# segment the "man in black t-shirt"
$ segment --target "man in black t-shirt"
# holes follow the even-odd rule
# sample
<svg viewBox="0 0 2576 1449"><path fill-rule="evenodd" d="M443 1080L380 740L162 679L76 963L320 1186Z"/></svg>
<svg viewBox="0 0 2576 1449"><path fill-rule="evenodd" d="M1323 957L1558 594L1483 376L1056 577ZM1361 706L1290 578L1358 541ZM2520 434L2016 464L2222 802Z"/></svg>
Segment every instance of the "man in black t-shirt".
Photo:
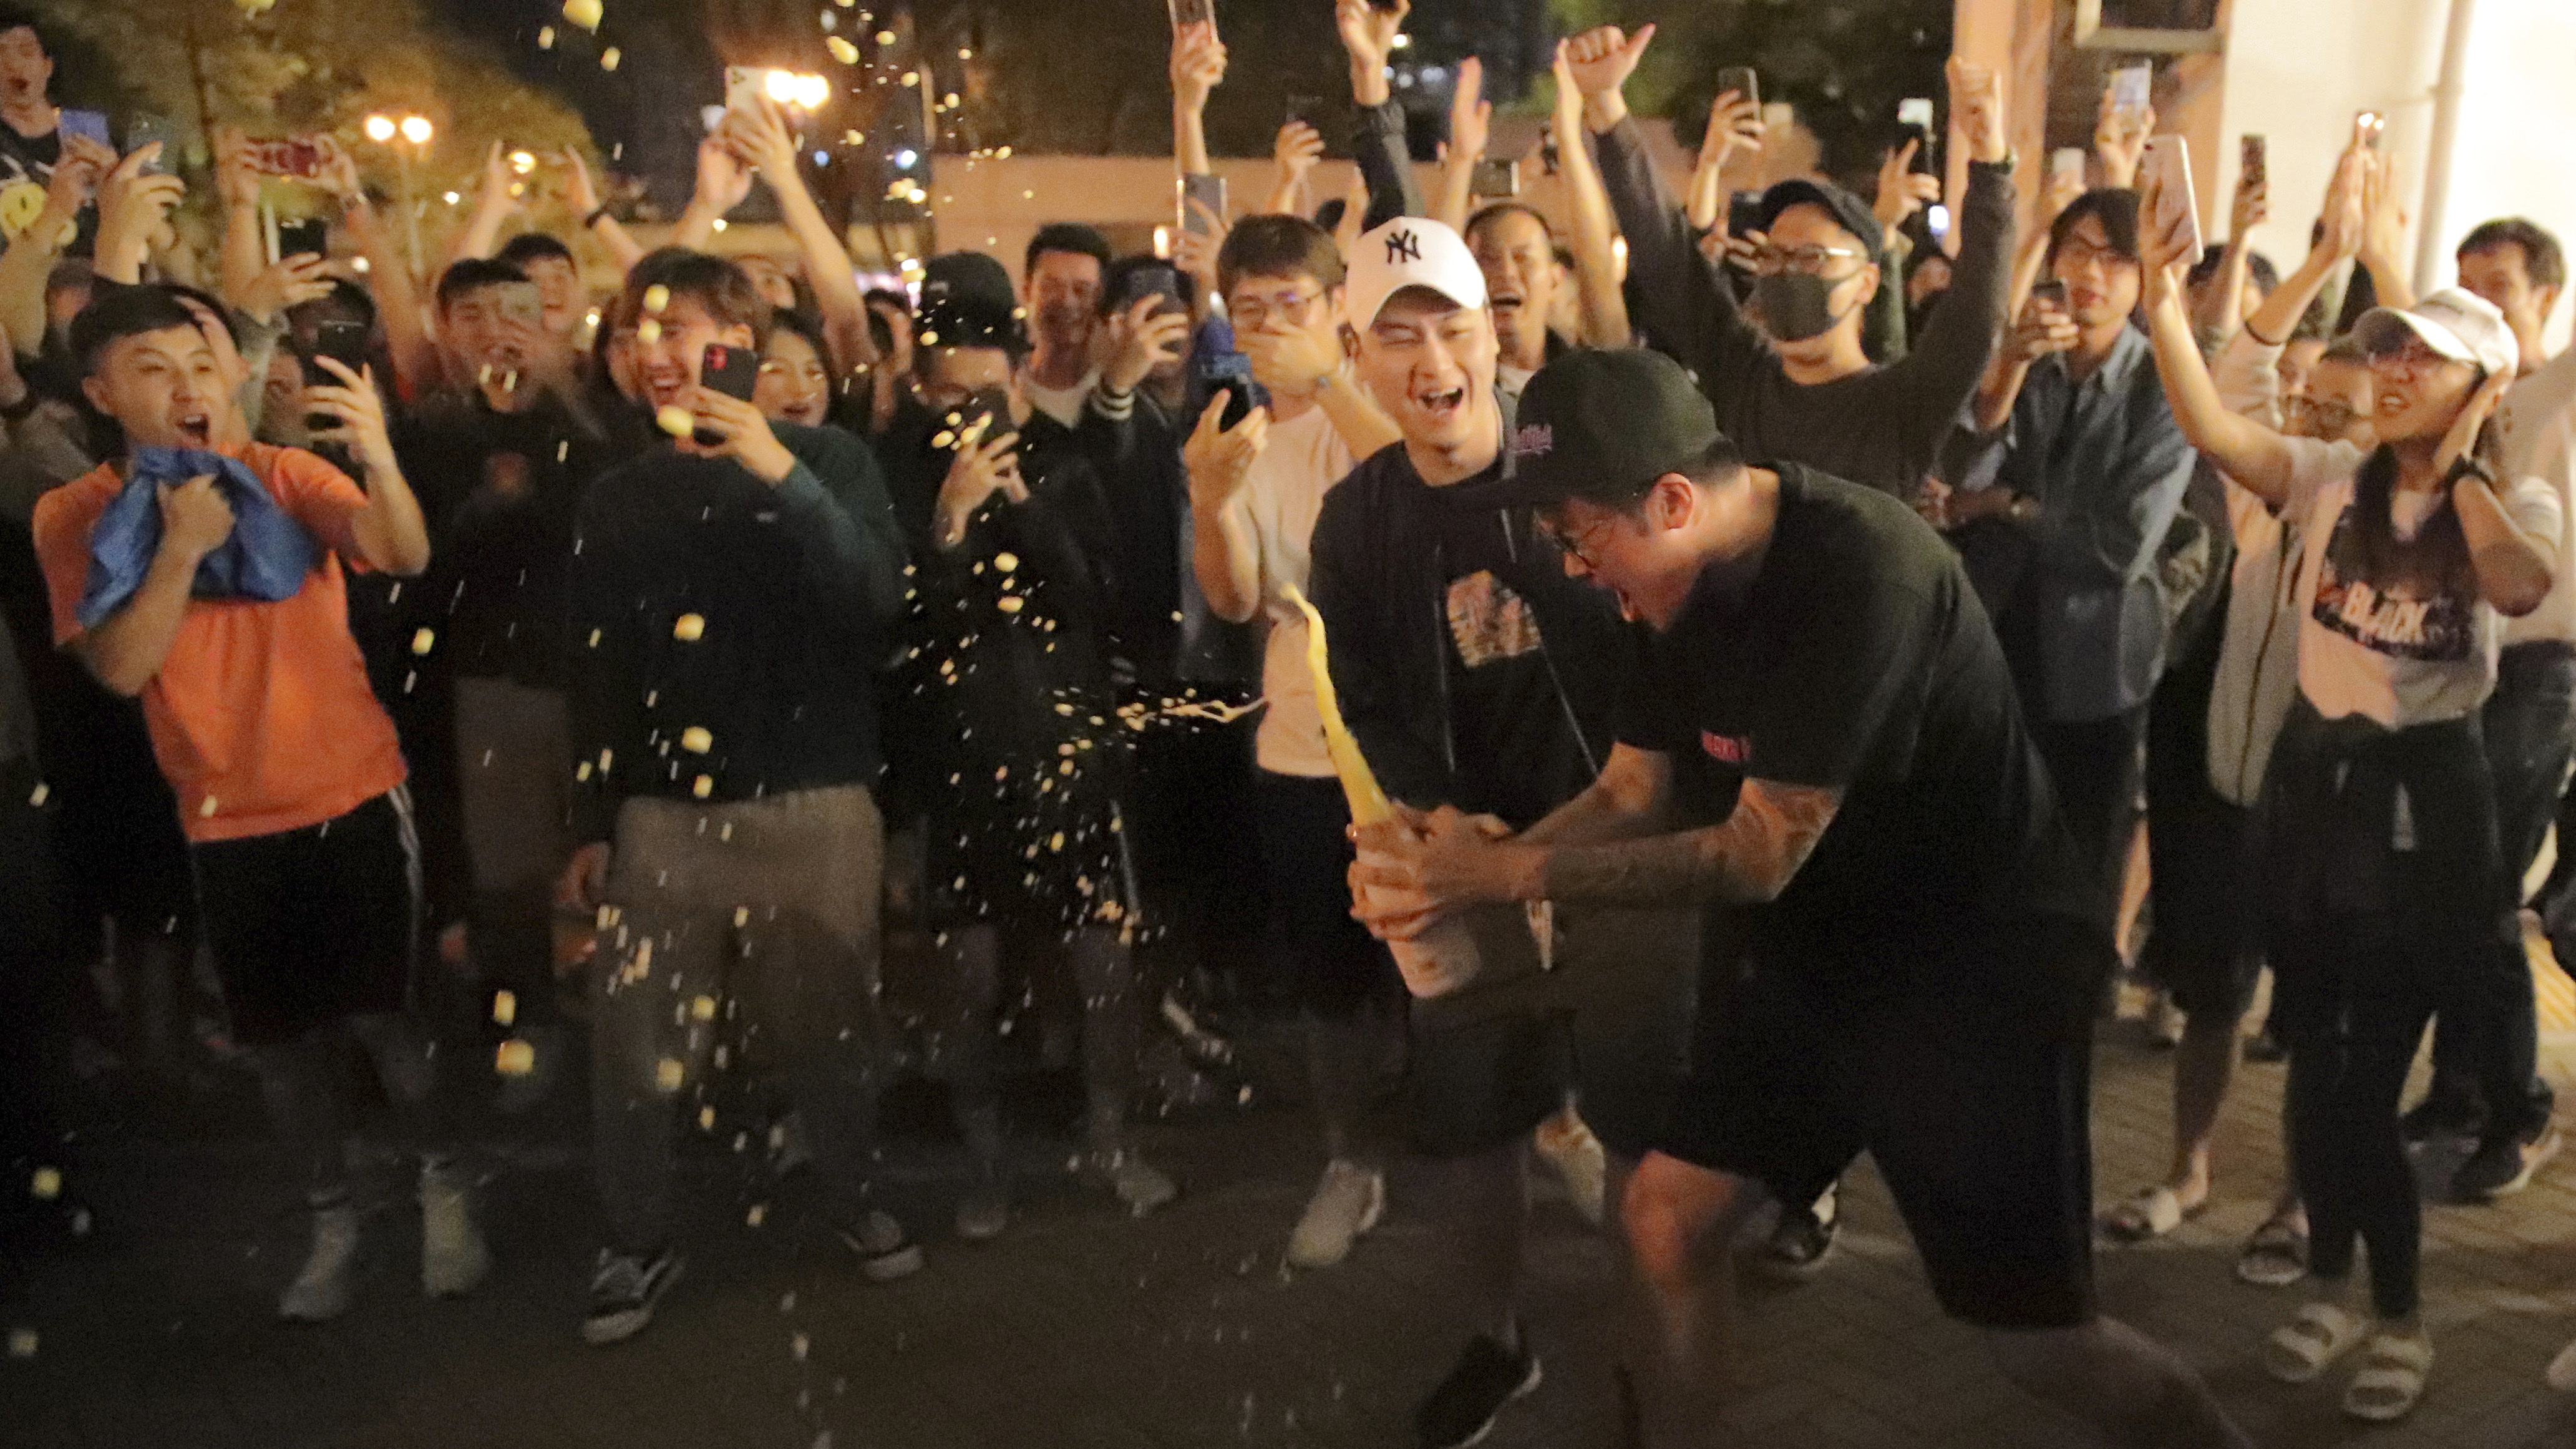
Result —
<svg viewBox="0 0 2576 1449"><path fill-rule="evenodd" d="M1505 901L1632 906L1729 903L1743 911L1747 969L1713 1019L1658 1149L1636 1169L1622 1202L1631 1248L1654 1305L1633 1358L1655 1442L1700 1443L1717 1386L1726 1294L1706 1276L1753 1198L1747 1181L1795 1191L1859 1146L1876 1155L1947 1312L1984 1330L2007 1374L2129 1444L2247 1445L2186 1365L2096 1309L2091 1272L2087 1098L2089 1003L2108 957L2107 931L2091 917L1999 647L1954 555L1896 499L1795 466L1748 468L1717 429L1711 407L1669 358L1630 352L1582 354L1553 364L1529 385L1513 440L1515 495L1540 504L1571 562L1648 627L1610 760L1591 789L1508 843L1451 809L1365 830L1354 882L1380 935L1403 940L1449 910Z"/></svg>
<svg viewBox="0 0 2576 1449"><path fill-rule="evenodd" d="M1404 437L1360 463L1325 495L1310 539L1310 595L1325 624L1333 682L1347 723L1387 795L1417 805L1450 807L1523 829L1580 791L1608 750L1615 702L1613 661L1626 639L1605 598L1571 578L1527 508L1499 505L1509 431L1495 387L1497 345L1482 275L1461 239L1443 224L1403 217L1361 238L1351 258L1346 294L1360 338L1358 371ZM1463 1290L1483 1331L1415 1416L1422 1449L1448 1449L1482 1438L1504 1407L1536 1385L1540 1365L1516 1312L1530 1136L1573 1092L1615 1175L1651 1144L1682 1073L1696 937L1688 913L1610 907L1551 913L1483 912L1472 925L1489 970L1471 988L1413 1004L1407 1094L1407 1132L1419 1154L1436 1160L1443 1215L1462 1225L1478 1272Z"/></svg>
<svg viewBox="0 0 2576 1449"><path fill-rule="evenodd" d="M110 144L104 117L95 111L60 111L49 97L54 61L33 17L13 6L0 6L0 235L12 240L42 212L55 167L62 158L65 135L80 135L103 146ZM97 216L93 208L83 207L79 249L84 253Z"/></svg>

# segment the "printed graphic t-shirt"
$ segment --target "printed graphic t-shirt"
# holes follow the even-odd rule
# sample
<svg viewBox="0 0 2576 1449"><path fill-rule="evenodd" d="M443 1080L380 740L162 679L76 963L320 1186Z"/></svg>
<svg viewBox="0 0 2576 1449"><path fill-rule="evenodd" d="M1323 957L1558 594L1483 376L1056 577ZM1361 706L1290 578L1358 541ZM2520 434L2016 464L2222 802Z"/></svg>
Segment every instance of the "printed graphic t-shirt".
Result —
<svg viewBox="0 0 2576 1449"><path fill-rule="evenodd" d="M2396 495L2390 523L2401 546L2374 568L2364 549L2355 502L2358 477L2374 468L2395 466L2385 450L2368 456L2357 471L2337 465L2350 459L2349 451L2297 439L2283 518L2298 520L2304 546L2294 596L2301 610L2298 686L2318 714L2332 720L2359 714L2391 729L2457 719L2480 708L2494 685L2503 618L2479 597L2463 551L2410 547L2449 503L2434 505ZM2507 516L2532 537L2556 540L2563 515L2555 491L2536 478L2501 479L2496 491Z"/></svg>
<svg viewBox="0 0 2576 1449"><path fill-rule="evenodd" d="M1534 823L1589 782L1591 771L1551 676L1537 613L1505 580L1518 563L1515 544L1499 511L1443 495L1437 540L1444 590L1447 702L1456 761L1455 777L1473 798L1454 802L1470 813L1492 813L1518 829Z"/></svg>

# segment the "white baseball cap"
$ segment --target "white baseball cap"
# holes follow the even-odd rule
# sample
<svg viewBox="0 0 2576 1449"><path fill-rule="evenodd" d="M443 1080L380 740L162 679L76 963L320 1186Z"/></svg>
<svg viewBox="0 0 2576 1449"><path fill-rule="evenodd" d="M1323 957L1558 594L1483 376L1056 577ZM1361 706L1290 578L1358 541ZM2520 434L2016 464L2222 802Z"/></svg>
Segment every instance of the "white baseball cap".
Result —
<svg viewBox="0 0 2576 1449"><path fill-rule="evenodd" d="M1398 216L1359 238L1348 261L1346 285L1352 325L1363 330L1372 325L1387 299L1406 287L1427 287L1467 309L1482 309L1488 304L1484 274L1458 233L1440 221Z"/></svg>
<svg viewBox="0 0 2576 1449"><path fill-rule="evenodd" d="M2516 372L2519 362L2519 344L2501 310L2482 297L2455 286L2434 291L2406 309L2373 308L2356 322L2352 332L2365 351L2375 355L2398 348L2410 337L2420 340L2442 358L2474 364L2491 376Z"/></svg>

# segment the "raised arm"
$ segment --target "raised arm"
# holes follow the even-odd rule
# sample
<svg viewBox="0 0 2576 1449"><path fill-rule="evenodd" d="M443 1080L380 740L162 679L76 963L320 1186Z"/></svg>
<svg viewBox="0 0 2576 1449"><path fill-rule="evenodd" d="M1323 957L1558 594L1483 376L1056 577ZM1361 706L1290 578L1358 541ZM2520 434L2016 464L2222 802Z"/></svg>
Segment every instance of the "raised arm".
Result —
<svg viewBox="0 0 2576 1449"><path fill-rule="evenodd" d="M224 212L224 229L220 244L218 273L220 294L235 307L267 264L262 226L259 214L260 180L246 162L246 138L236 127L218 127L213 138L218 189Z"/></svg>
<svg viewBox="0 0 2576 1449"><path fill-rule="evenodd" d="M1573 80L1566 42L1559 41L1554 62L1557 95L1553 127L1559 165L1573 206L1574 223L1570 239L1581 303L1582 343L1597 348L1623 348L1633 344L1634 334L1620 280L1615 243L1616 226L1608 194L1583 132L1581 88Z"/></svg>
<svg viewBox="0 0 2576 1449"><path fill-rule="evenodd" d="M1253 618L1261 605L1260 560L1256 528L1242 504L1252 468L1267 446L1268 409L1254 409L1230 431L1219 427L1229 394L1222 389L1204 410L1183 451L1190 501L1192 570L1212 612L1229 623L1241 624Z"/></svg>
<svg viewBox="0 0 2576 1449"><path fill-rule="evenodd" d="M362 471L367 505L351 518L348 544L374 570L400 577L414 577L426 570L430 559L430 542L423 513L398 464L387 430L381 397L370 375L352 371L333 358L321 357L321 365L343 381L337 386L308 387L304 401L315 412L338 420L339 427L314 432L315 440L343 443Z"/></svg>
<svg viewBox="0 0 2576 1449"><path fill-rule="evenodd" d="M2276 509L2286 502L2294 464L2293 451L2281 434L2226 408L2202 356L2185 309L2180 267L2186 243L2181 235L2155 235L2151 227L2140 234L2142 305L2148 316L2150 337L2168 405L2186 440L2230 478ZM2142 219L2155 216L2152 187L2139 208Z"/></svg>
<svg viewBox="0 0 2576 1449"><path fill-rule="evenodd" d="M879 361L867 323L868 313L851 258L802 178L795 132L782 108L764 96L753 112L729 115L724 127L737 154L751 158L779 201L782 217L798 244L825 328L835 382Z"/></svg>
<svg viewBox="0 0 2576 1449"><path fill-rule="evenodd" d="M751 182L751 167L717 135L711 135L699 142L695 191L675 224L669 244L702 251L715 231L715 224L748 196Z"/></svg>
<svg viewBox="0 0 2576 1449"><path fill-rule="evenodd" d="M1948 67L1953 113L1969 156L1967 186L1959 208L1960 245L1950 288L1904 359L1896 364L1908 377L1943 378L1949 385L1925 390L1918 402L1929 411L1917 416L1923 436L1938 438L1987 376L1996 383L1991 397L1980 398L1980 429L1991 432L2011 408L2004 382L2016 394L2023 372L2007 378L1983 371L2003 355L1995 339L2015 310L2009 262L2015 251L2015 190L2004 126L2004 100L2000 77L1990 69L1953 58ZM2038 337L2072 339L2071 319L2063 331L2048 326ZM2016 330L2026 353L2033 338Z"/></svg>
<svg viewBox="0 0 2576 1449"><path fill-rule="evenodd" d="M1492 105L1482 97L1482 60L1471 56L1459 62L1452 102L1448 139L1442 152L1439 197L1433 208L1433 217L1454 229L1463 231L1473 206L1473 177L1490 144Z"/></svg>
<svg viewBox="0 0 2576 1449"><path fill-rule="evenodd" d="M577 148L566 147L556 159L563 171L567 205L575 214L580 226L601 242L611 255L622 275L645 255L645 249L606 208L587 166Z"/></svg>
<svg viewBox="0 0 2576 1449"><path fill-rule="evenodd" d="M1348 56L1353 97L1360 113L1360 129L1354 143L1354 158L1367 186L1368 199L1362 230L1371 230L1399 216L1421 216L1427 214L1413 174L1403 111L1392 102L1387 62L1410 9L1410 0L1398 0L1394 8L1380 10L1366 0L1336 0L1336 25Z"/></svg>
<svg viewBox="0 0 2576 1449"><path fill-rule="evenodd" d="M368 264L367 279L385 330L399 393L415 398L438 386L441 372L438 348L423 308L420 287L404 254L367 197L353 157L334 141L326 141L327 154L319 183L338 199L344 227Z"/></svg>
<svg viewBox="0 0 2576 1449"><path fill-rule="evenodd" d="M132 285L142 282L144 264L154 247L169 235L169 215L185 196L185 183L175 175L146 173L144 169L158 157L162 143L154 141L124 157L107 175L99 190L99 225L96 240L95 265L99 280Z"/></svg>
<svg viewBox="0 0 2576 1449"><path fill-rule="evenodd" d="M2195 309L2195 321L2203 334L2219 341L2232 337L2242 324L2244 315L2243 299L2251 262L2250 231L2268 219L2268 186L2263 180L2240 174L2232 203L2230 233L2225 243L2217 276Z"/></svg>
<svg viewBox="0 0 2576 1449"><path fill-rule="evenodd" d="M1306 216L1312 213L1309 195L1309 179L1323 152L1323 143L1320 133L1305 120L1290 120L1281 127L1274 144L1274 156L1279 172L1278 181L1262 210L1264 214Z"/></svg>
<svg viewBox="0 0 2576 1449"><path fill-rule="evenodd" d="M33 357L42 351L48 328L46 289L51 272L89 199L118 160L113 150L86 136L63 135L61 156L48 186L42 212L0 253L0 322L18 355Z"/></svg>
<svg viewBox="0 0 2576 1449"><path fill-rule="evenodd" d="M1191 22L1175 28L1168 63L1174 101L1175 156L1179 172L1184 176L1213 174L1203 117L1206 105L1225 74L1227 52L1212 20Z"/></svg>
<svg viewBox="0 0 2576 1449"><path fill-rule="evenodd" d="M2521 617L2538 609L2551 590L2555 571L2568 563L2558 556L2556 527L2535 535L2507 512L2498 495L2498 487L2510 487L2521 480L2496 480L2483 462L2475 462L2452 484L2452 497L2483 598L2507 617ZM2464 459L2472 457L2487 422L2517 378L2511 371L2499 371L2485 380L2449 430L2434 465L2447 478ZM2565 500L2552 499L2561 508Z"/></svg>
<svg viewBox="0 0 2576 1449"><path fill-rule="evenodd" d="M511 216L522 209L519 198L511 193L517 182L501 141L494 141L486 154L481 182L466 226L454 237L441 266L463 259L490 257L499 245L501 230Z"/></svg>
<svg viewBox="0 0 2576 1449"><path fill-rule="evenodd" d="M2405 242L2409 221L2394 173L2395 161L2375 149L2364 148L2366 229L2357 259L2370 275L2378 305L2398 310L2411 305L2415 298L2405 259Z"/></svg>

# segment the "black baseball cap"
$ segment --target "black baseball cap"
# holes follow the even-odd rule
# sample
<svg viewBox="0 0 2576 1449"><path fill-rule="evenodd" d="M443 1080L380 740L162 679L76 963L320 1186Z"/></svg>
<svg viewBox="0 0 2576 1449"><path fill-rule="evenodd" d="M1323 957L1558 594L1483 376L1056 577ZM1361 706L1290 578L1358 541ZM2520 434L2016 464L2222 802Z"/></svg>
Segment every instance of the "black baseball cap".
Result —
<svg viewBox="0 0 2576 1449"><path fill-rule="evenodd" d="M1576 497L1607 507L1628 509L1662 475L1690 470L1718 451L1733 456L1732 446L1718 428L1711 404L1680 366L1666 355L1648 349L1576 350L1547 365L1524 387L1508 449L1511 471L1498 501L1548 506Z"/></svg>
<svg viewBox="0 0 2576 1449"><path fill-rule="evenodd" d="M1867 255L1866 260L1876 260L1884 247L1884 233L1870 206L1850 191L1832 183L1805 179L1792 179L1776 183L1762 193L1757 212L1757 229L1767 233L1780 214L1794 205L1808 204L1823 208L1839 225L1860 241Z"/></svg>

